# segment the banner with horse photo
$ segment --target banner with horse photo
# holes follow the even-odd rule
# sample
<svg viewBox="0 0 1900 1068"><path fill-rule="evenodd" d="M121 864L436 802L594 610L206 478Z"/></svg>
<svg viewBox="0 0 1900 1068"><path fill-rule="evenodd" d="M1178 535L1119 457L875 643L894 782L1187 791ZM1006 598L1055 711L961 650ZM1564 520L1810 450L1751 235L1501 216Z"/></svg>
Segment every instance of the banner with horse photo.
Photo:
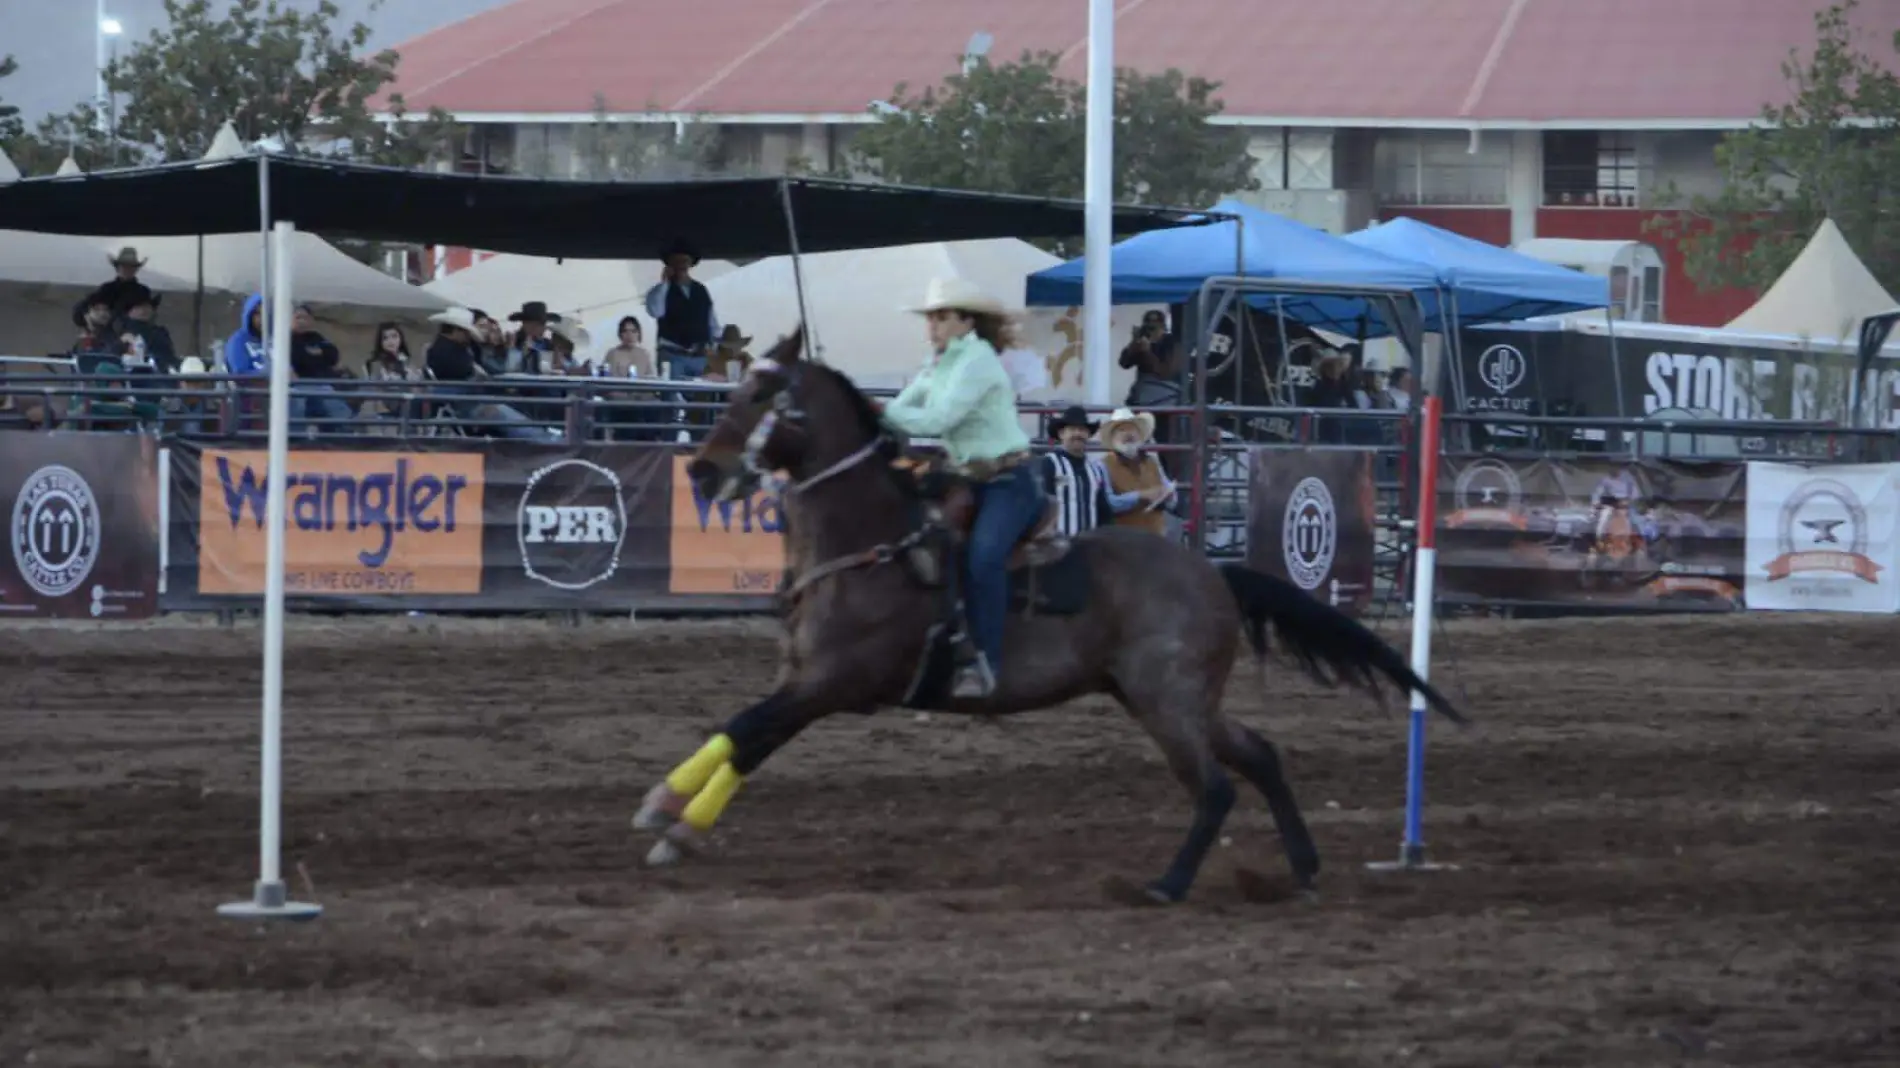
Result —
<svg viewBox="0 0 1900 1068"><path fill-rule="evenodd" d="M156 440L145 435L55 432L13 432L0 450L0 514L7 516L10 551L0 555L0 619L134 619L152 617L159 607L159 530Z"/></svg>
<svg viewBox="0 0 1900 1068"><path fill-rule="evenodd" d="M1249 459L1250 489L1246 563L1254 570L1283 577L1327 603L1354 615L1365 610L1373 597L1375 541L1374 453L1362 450L1315 450L1269 446L1252 449Z"/></svg>
<svg viewBox="0 0 1900 1068"><path fill-rule="evenodd" d="M1437 587L1439 597L1452 602L1524 605L1562 605L1728 611L1743 607L1746 519L1746 467L1740 463L1695 464L1669 461L1557 460L1515 461L1491 456L1443 458L1440 473Z"/></svg>

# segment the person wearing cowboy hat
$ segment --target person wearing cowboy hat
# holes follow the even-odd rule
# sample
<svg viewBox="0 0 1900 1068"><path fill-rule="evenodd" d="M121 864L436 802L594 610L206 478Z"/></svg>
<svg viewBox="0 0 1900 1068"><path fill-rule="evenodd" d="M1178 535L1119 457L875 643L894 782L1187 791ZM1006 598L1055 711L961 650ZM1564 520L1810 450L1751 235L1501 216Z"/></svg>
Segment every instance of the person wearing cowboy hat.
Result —
<svg viewBox="0 0 1900 1068"><path fill-rule="evenodd" d="M705 375L708 351L722 331L710 292L704 284L691 277L690 272L701 260L692 244L677 238L662 254L662 279L647 291L644 302L648 313L656 322L657 357L663 365L670 364L674 377L695 378Z"/></svg>
<svg viewBox="0 0 1900 1068"><path fill-rule="evenodd" d="M115 319L126 312L139 300L149 300L156 308L157 300L151 289L138 280L137 273L147 261L141 258L135 248L129 246L120 250L117 256L107 257L116 275L73 307L73 323L83 329L89 300L95 296L103 296L109 310Z"/></svg>
<svg viewBox="0 0 1900 1068"><path fill-rule="evenodd" d="M1045 493L1057 502L1059 533L1071 538L1111 522L1114 514L1108 492L1109 478L1099 458L1087 456L1087 444L1099 425L1089 419L1085 409L1079 405L1072 405L1048 423L1048 432L1060 447L1041 457L1038 470Z"/></svg>
<svg viewBox="0 0 1900 1068"><path fill-rule="evenodd" d="M993 694L999 674L1008 596L1007 561L1017 544L1042 517L1045 503L1031 462L1030 444L1019 423L1014 386L999 354L1013 345L1013 330L1005 306L964 278L940 277L930 282L923 304L911 310L925 317L932 355L918 375L883 409L883 421L907 435L939 438L953 465L973 481L977 505L963 559L963 584L967 628L977 652L972 663L958 671L952 696L977 700Z"/></svg>
<svg viewBox="0 0 1900 1068"><path fill-rule="evenodd" d="M439 326L439 333L427 349L426 362L430 375L439 382L459 384L487 376L478 365L478 335L480 324L476 314L467 307L452 307L427 318ZM460 402L451 406L460 418L503 424L492 428L506 437L524 440L548 440L548 429L534 427L526 415L506 404Z"/></svg>
<svg viewBox="0 0 1900 1068"><path fill-rule="evenodd" d="M507 371L526 374L551 373L553 341L549 333L550 324L561 322L561 316L549 312L546 303L541 301L528 301L523 304L520 310L507 316L510 322L520 324L520 328L509 340ZM477 333L476 344L480 346L481 340Z"/></svg>
<svg viewBox="0 0 1900 1068"><path fill-rule="evenodd" d="M753 339L743 334L736 324L726 324L723 329L707 362L705 377L711 381L736 381L744 377L752 357L745 351Z"/></svg>
<svg viewBox="0 0 1900 1068"><path fill-rule="evenodd" d="M576 320L556 316L549 326L552 344L551 358L545 371L551 374L582 375L590 373L590 359L586 352L591 346L591 334Z"/></svg>
<svg viewBox="0 0 1900 1068"><path fill-rule="evenodd" d="M1159 457L1143 448L1153 439L1154 415L1121 407L1103 422L1098 432L1098 439L1112 451L1103 462L1110 480L1111 498L1120 497L1129 504L1126 510L1119 509L1114 523L1163 535L1167 530L1167 516L1159 507L1173 496L1175 487L1162 468Z"/></svg>

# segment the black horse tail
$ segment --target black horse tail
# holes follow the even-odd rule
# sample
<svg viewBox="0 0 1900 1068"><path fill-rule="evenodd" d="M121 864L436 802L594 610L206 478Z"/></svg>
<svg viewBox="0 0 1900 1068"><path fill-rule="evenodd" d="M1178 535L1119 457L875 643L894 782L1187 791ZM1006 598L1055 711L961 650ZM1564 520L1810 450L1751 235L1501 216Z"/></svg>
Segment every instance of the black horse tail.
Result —
<svg viewBox="0 0 1900 1068"><path fill-rule="evenodd" d="M1317 599L1285 579L1230 563L1219 568L1236 599L1250 645L1260 657L1269 654L1267 626L1270 622L1281 645L1310 677L1330 687L1343 681L1378 694L1381 673L1406 691L1422 692L1430 706L1454 722L1464 724L1466 719L1449 700L1416 674L1398 651L1353 618Z"/></svg>

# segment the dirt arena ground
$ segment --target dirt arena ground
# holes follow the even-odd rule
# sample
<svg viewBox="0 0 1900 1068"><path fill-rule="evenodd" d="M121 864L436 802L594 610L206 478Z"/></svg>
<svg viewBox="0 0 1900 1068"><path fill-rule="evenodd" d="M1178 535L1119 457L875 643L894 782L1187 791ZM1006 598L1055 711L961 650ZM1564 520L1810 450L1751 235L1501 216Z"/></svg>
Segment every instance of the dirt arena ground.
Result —
<svg viewBox="0 0 1900 1068"><path fill-rule="evenodd" d="M1896 1065L1900 1054L1900 621L1767 617L1453 624L1440 639L1440 675L1480 722L1468 733L1434 730L1428 841L1457 870L1395 877L1363 868L1396 852L1401 810L1403 720L1398 709L1275 676L1270 694L1249 668L1235 678L1228 705L1280 742L1328 865L1318 901L1249 904L1234 886L1236 865L1286 871L1262 803L1249 791L1191 903L1171 911L1117 908L1100 891L1104 876L1158 874L1186 822L1185 800L1147 743L1110 705L1084 703L997 726L903 712L825 722L747 784L707 858L659 875L638 866L648 842L626 823L644 788L770 680L773 639L765 622L548 625L465 621L293 621L287 660L287 869L295 889L327 907L319 923L265 928L216 918L217 903L248 895L254 874L258 631L173 620L138 628L8 628L0 654L0 1065L230 1066L1033 1065Z"/></svg>

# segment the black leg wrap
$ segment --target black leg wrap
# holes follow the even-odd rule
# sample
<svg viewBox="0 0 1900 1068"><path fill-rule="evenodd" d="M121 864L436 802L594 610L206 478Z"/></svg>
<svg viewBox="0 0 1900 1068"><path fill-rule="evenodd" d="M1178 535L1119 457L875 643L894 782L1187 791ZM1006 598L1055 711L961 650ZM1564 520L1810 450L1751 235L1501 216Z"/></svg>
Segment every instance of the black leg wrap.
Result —
<svg viewBox="0 0 1900 1068"><path fill-rule="evenodd" d="M741 775L749 775L774 752L792 738L803 724L785 714L791 703L785 691L781 690L739 713L728 722L724 732L733 743L734 751L730 764Z"/></svg>

